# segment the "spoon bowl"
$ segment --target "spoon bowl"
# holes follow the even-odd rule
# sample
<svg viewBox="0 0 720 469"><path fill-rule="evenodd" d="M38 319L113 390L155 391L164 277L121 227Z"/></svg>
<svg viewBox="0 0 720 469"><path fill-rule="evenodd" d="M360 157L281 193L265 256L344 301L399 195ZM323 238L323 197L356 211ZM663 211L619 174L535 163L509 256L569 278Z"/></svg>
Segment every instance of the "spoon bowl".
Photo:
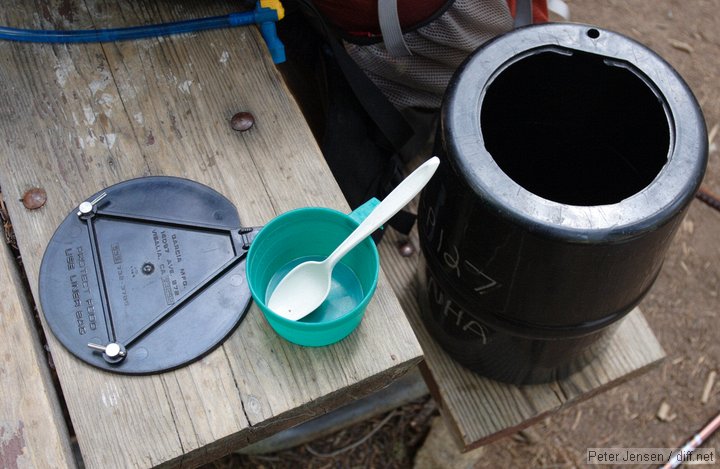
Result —
<svg viewBox="0 0 720 469"><path fill-rule="evenodd" d="M287 302L284 296L272 294L268 303L268 307L275 312L290 320L299 320L306 316L321 305L330 291L332 277L332 266L323 261L306 261L293 268L280 282L284 289L282 294L293 298L293 302ZM315 294L307 294L311 291Z"/></svg>

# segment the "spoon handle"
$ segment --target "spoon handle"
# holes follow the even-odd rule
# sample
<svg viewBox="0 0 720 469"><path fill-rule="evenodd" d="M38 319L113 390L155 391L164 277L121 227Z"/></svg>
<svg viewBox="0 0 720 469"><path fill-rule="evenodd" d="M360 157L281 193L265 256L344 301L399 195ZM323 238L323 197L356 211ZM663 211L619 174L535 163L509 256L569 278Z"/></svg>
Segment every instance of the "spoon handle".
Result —
<svg viewBox="0 0 720 469"><path fill-rule="evenodd" d="M422 189L433 175L439 164L439 159L433 156L419 167L399 184L332 253L325 261L331 270L339 260L363 240L386 222L413 199Z"/></svg>

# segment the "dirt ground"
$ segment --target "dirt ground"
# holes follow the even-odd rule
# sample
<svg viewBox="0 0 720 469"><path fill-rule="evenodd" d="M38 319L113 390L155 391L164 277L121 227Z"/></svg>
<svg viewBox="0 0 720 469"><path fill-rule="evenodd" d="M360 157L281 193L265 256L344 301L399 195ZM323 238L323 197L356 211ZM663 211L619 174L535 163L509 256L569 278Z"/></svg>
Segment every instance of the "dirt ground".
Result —
<svg viewBox="0 0 720 469"><path fill-rule="evenodd" d="M720 329L717 316L720 309L720 213L695 199L667 256L662 274L640 306L668 355L664 363L647 373L585 402L573 406L515 436L502 439L485 447L478 456L474 467L584 467L586 447L678 447L720 411L720 379L712 384L707 402L700 402L712 372L720 371ZM714 194L720 194L720 134L720 0L569 0L573 20L620 32L645 44L665 58L684 78L694 92L704 112L711 141L708 170L703 185ZM280 454L252 458L235 456L219 461L209 467L412 467L414 455L429 428L433 405L431 401L415 403L400 409L390 418L382 416L312 444ZM720 447L719 432L703 446ZM374 431L360 446L352 444ZM666 407L663 420L657 417L661 406Z"/></svg>

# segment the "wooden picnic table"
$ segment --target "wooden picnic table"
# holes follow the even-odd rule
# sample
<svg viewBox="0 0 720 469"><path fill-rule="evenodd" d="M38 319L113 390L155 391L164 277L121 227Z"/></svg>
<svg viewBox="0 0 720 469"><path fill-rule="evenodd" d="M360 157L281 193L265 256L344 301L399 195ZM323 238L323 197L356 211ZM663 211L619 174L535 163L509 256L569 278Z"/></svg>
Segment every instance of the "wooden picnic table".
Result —
<svg viewBox="0 0 720 469"><path fill-rule="evenodd" d="M563 382L522 388L489 381L462 369L440 351L422 327L414 294L414 258L400 258L395 245L399 235L391 232L381 246L383 268L376 293L359 328L345 340L328 347L305 349L278 338L254 305L236 331L219 348L193 364L172 371L145 376L127 376L100 371L75 358L56 340L40 312L41 329L37 330L30 301L39 299L38 276L44 249L63 218L93 193L120 181L150 175L182 176L212 187L234 202L244 226L260 226L283 211L303 206L324 206L349 210L299 110L280 77L255 26L133 41L82 45L0 43L0 186L22 259L20 270L5 246L0 260L0 282L3 298L0 320L0 374L5 392L0 401L0 467L72 467L76 464L68 438L74 433L86 467L195 466L337 408L381 388L415 366L427 354L426 380L467 448L526 425L553 410L625 378L659 360L664 354L638 311L613 339L612 354ZM90 29L156 23L223 14L236 10L236 2L68 0L45 0L32 3L9 0L0 9L0 25L39 29ZM47 202L40 209L28 210L19 199L34 186L46 190ZM256 126L244 133L230 129L229 119L240 110L253 113ZM42 334L47 341L54 374L42 345ZM56 374L61 394L57 394L52 375ZM65 406L72 431L63 413Z"/></svg>
<svg viewBox="0 0 720 469"><path fill-rule="evenodd" d="M0 135L1 186L33 297L38 298L38 275L43 252L54 231L67 214L93 193L122 180L151 175L178 176L198 181L222 193L234 203L245 226L261 226L277 214L300 206L324 206L349 210L294 100L290 97L255 26L120 43L68 45L0 43ZM331 347L305 348L288 343L273 333L255 305L223 345L198 362L166 373L143 376L124 376L97 370L72 356L44 325L49 348L86 467L148 467L164 463L192 466L337 407L384 386L421 360L422 351L384 275L360 327L347 339ZM67 28L84 29L143 24L209 16L236 11L238 2L180 2L50 1L33 4L17 0L2 4L0 23L10 26L44 29ZM20 201L26 189L39 186L47 192L47 202L41 209L27 210ZM256 126L243 134L230 128L230 118L240 110L253 113ZM28 440L30 421L14 422ZM4 389L17 389L17 383L3 383Z"/></svg>

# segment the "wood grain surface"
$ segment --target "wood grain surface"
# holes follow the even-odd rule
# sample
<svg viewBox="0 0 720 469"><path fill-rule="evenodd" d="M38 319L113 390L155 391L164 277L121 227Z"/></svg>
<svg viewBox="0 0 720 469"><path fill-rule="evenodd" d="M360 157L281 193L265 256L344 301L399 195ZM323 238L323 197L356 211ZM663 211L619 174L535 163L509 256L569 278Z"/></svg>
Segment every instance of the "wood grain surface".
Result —
<svg viewBox="0 0 720 469"><path fill-rule="evenodd" d="M96 191L125 179L150 175L182 176L206 184L225 195L236 205L244 226L262 225L278 213L301 206L329 206L344 211L348 208L301 114L278 75L256 28L246 27L127 42L78 45L0 43L0 186L6 199L34 298L38 298L38 275L42 254L55 228L70 211ZM274 333L254 305L233 335L218 349L192 365L158 375L131 377L99 371L72 357L46 328L50 347L85 464L89 467L193 466L328 411L386 385L421 359L421 350L389 284L383 274L360 328L339 344L321 348L304 348L285 342ZM216 15L236 11L237 2L59 0L22 2L11 0L0 11L0 23L13 27L81 29L147 24ZM33 185L45 188L49 200L41 210L27 211L18 200ZM253 113L256 126L242 134L228 126L232 115L242 110Z"/></svg>
<svg viewBox="0 0 720 469"><path fill-rule="evenodd" d="M3 243L0 247L0 342L0 380L3 390L0 394L0 468L11 468L76 467L71 451L68 430L50 374L44 350L39 340L32 309L27 299L22 280L8 246Z"/></svg>

